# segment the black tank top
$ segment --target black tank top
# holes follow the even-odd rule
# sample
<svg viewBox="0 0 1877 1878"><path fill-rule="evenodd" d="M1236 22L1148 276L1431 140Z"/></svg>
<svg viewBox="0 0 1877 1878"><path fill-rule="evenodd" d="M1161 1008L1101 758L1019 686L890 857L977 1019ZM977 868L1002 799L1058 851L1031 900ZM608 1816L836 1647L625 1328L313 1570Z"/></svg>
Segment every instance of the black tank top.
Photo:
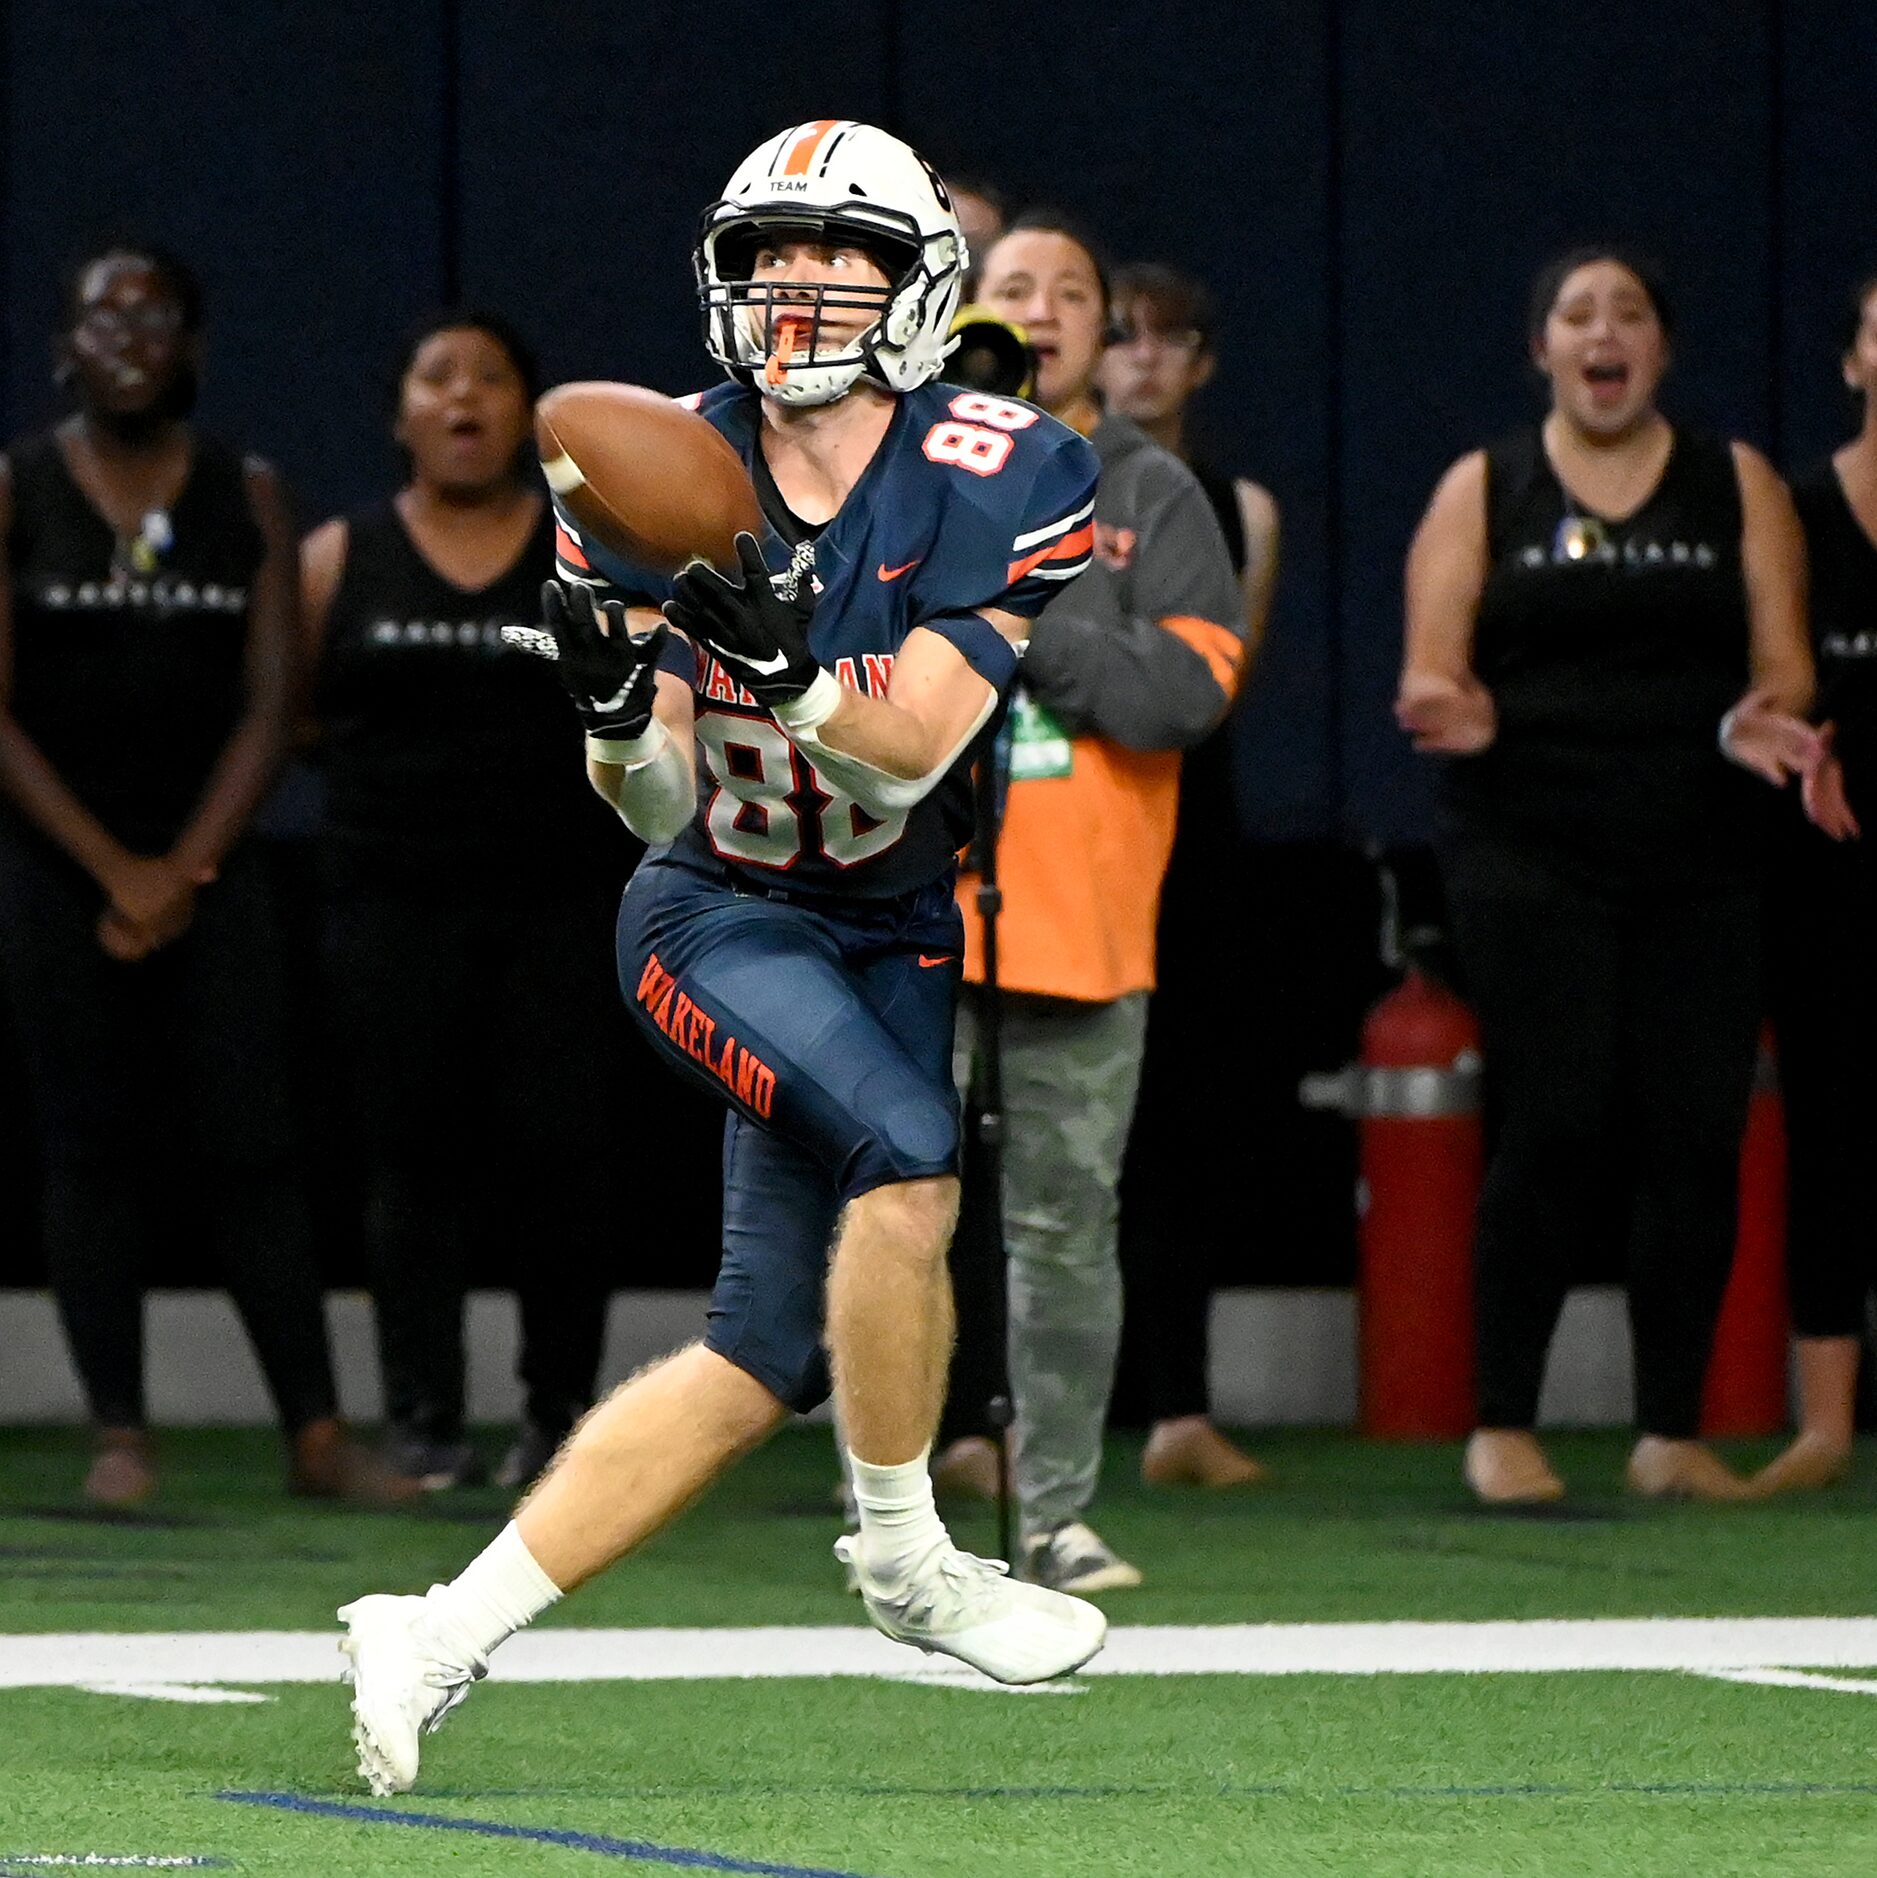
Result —
<svg viewBox="0 0 1877 1878"><path fill-rule="evenodd" d="M1158 931L1162 957L1179 962L1179 974L1162 974L1163 987L1211 983L1218 969L1235 969L1243 944L1241 896L1246 874L1246 847L1237 816L1233 770L1234 732L1231 716L1183 756L1175 837L1163 883ZM1236 575L1243 575L1247 559L1245 534L1234 478L1201 460L1187 460L1217 516Z"/></svg>
<svg viewBox="0 0 1877 1878"><path fill-rule="evenodd" d="M1198 481L1214 510L1225 538L1234 574L1242 577L1247 563L1247 543L1234 479L1203 459L1188 459L1188 467Z"/></svg>
<svg viewBox="0 0 1877 1878"><path fill-rule="evenodd" d="M166 852L186 824L245 707L244 663L252 583L265 551L238 454L197 434L187 479L173 507L153 515L135 540L122 540L80 489L50 431L9 446L14 516L8 536L14 639L12 715L77 797L118 840L136 852Z"/></svg>
<svg viewBox="0 0 1877 1878"><path fill-rule="evenodd" d="M1844 765L1847 792L1861 824L1866 828L1865 846L1877 830L1877 693L1877 549L1852 510L1834 466L1829 459L1793 484L1793 494L1806 539L1810 582L1810 620L1820 685L1816 715L1837 725L1836 747Z"/></svg>
<svg viewBox="0 0 1877 1878"><path fill-rule="evenodd" d="M1748 684L1748 615L1741 559L1742 506L1731 447L1723 440L1678 431L1657 489L1633 516L1620 522L1598 517L1568 499L1533 426L1488 450L1488 575L1477 612L1473 667L1495 697L1500 730L1488 752L1446 764L1447 821L1545 844L1595 870L1651 878L1754 866L1765 787L1718 753L1717 726Z"/></svg>
<svg viewBox="0 0 1877 1878"><path fill-rule="evenodd" d="M386 501L349 518L345 567L328 615L316 699L323 730L321 760L327 776L326 832L329 852L338 864L369 884L434 887L442 882L501 891L519 884L622 879L637 853L623 826L587 785L577 718L549 663L505 644L502 626L539 622L541 586L553 573L552 516L545 506L538 526L508 571L480 590L464 590L447 581L419 554L393 504Z"/></svg>

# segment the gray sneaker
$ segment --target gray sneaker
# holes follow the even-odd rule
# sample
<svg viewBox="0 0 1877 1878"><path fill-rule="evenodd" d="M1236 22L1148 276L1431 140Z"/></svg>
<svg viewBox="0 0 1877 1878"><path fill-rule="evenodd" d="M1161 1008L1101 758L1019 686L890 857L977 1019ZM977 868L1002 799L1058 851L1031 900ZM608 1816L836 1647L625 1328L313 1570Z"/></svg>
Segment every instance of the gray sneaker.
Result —
<svg viewBox="0 0 1877 1878"><path fill-rule="evenodd" d="M1070 1521L1051 1529L1026 1536L1022 1551L1021 1577L1033 1583L1072 1594L1132 1588L1142 1584L1142 1572L1120 1557L1086 1523Z"/></svg>

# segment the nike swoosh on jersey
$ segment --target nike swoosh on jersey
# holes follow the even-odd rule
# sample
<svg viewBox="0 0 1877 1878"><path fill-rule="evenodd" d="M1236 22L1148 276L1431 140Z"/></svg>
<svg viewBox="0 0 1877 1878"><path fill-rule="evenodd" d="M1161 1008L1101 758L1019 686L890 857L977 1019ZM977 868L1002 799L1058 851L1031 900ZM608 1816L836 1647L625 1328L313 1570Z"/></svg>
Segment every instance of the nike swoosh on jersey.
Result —
<svg viewBox="0 0 1877 1878"><path fill-rule="evenodd" d="M894 581L920 564L923 557L917 557L898 567L890 569L882 562L876 569L879 580L884 583Z"/></svg>
<svg viewBox="0 0 1877 1878"><path fill-rule="evenodd" d="M934 968L948 965L954 962L953 958L949 955L929 956L921 953L918 957L918 965L924 968Z"/></svg>

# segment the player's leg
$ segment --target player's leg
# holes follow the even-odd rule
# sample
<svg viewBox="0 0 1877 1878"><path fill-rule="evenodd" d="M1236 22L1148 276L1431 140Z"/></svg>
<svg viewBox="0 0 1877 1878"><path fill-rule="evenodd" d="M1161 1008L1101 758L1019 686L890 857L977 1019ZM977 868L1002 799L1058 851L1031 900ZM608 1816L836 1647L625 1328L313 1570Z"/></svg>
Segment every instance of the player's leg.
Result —
<svg viewBox="0 0 1877 1878"><path fill-rule="evenodd" d="M822 1274L839 1200L825 1169L804 1150L733 1115L725 1131L723 1253L704 1340L640 1372L587 1415L515 1518L527 1550L560 1591L570 1591L618 1559L682 1511L730 1464L766 1437L791 1411L811 1409L827 1396L827 1368L820 1340Z"/></svg>
<svg viewBox="0 0 1877 1878"><path fill-rule="evenodd" d="M827 1334L842 1429L850 1451L882 1466L921 1460L929 1449L941 1410L953 1329L952 1297L946 1255L957 1213L958 1181L949 1175L892 1183L856 1197L846 1209L828 1274Z"/></svg>
<svg viewBox="0 0 1877 1878"><path fill-rule="evenodd" d="M713 1297L707 1338L641 1371L586 1414L509 1526L456 1578L421 1597L369 1597L345 1607L360 1771L379 1793L405 1790L416 1777L421 1733L436 1726L485 1669L488 1655L513 1632L660 1529L795 1408L813 1407L828 1391L819 1338L821 1272L838 1199L824 1169L803 1151L734 1117L726 1133L723 1267Z"/></svg>
<svg viewBox="0 0 1877 1878"><path fill-rule="evenodd" d="M928 1460L942 1405L954 1316L947 1256L957 1207L955 1164L958 1114L951 1065L956 967L943 971L929 962L946 940L957 953L956 914L948 901L928 928L913 920L905 945L874 949L853 964L865 1004L919 1079L899 1086L940 1092L947 1140L942 1144L903 1122L886 1051L856 1087L855 1112L876 1114L886 1126L857 1158L829 1277L828 1335L837 1406L860 1529L838 1546L877 1628L895 1639L958 1657L1005 1683L1036 1682L1077 1667L1101 1646L1106 1622L1094 1607L1043 1587L1009 1582L996 1567L954 1548L936 1511Z"/></svg>
<svg viewBox="0 0 1877 1878"><path fill-rule="evenodd" d="M787 1406L807 1409L826 1394L818 1331L830 1201L851 1195L853 1239L844 1225L837 1260L862 1284L878 1281L910 1315L876 1327L882 1347L844 1355L871 1439L886 1441L878 1480L863 1449L855 1466L864 1542L885 1534L860 1574L871 1617L890 1636L957 1655L1011 1682L1059 1674L1094 1654L1105 1630L1099 1611L1033 1586L1013 1585L952 1547L932 1508L923 1450L936 1420L939 1363L924 1356L949 1333L933 1323L950 1213L958 1112L948 1080L914 1060L861 991L830 922L799 907L731 893L672 865L642 866L621 908L621 976L642 1029L683 1072L727 1092L753 1140L757 1173L796 1171L792 1203L767 1208L767 1229L745 1231L736 1154L726 1189L726 1259L706 1350L652 1372L590 1417L530 1505L453 1585L433 1591L447 1622L431 1625L416 1599L368 1598L346 1607L361 1770L378 1791L400 1791L416 1777L419 1729L433 1727L482 1671L488 1649L685 1506L720 1468L771 1428ZM688 1419L705 1425L666 1457L646 1456ZM778 1341L751 1343L737 1323L774 1322ZM922 1022L938 987L903 1002ZM949 1044L949 1009L934 1050L942 1067ZM909 1440L917 1458L894 1458Z"/></svg>
<svg viewBox="0 0 1877 1878"><path fill-rule="evenodd" d="M550 1468L516 1513L514 1524L535 1561L561 1594L570 1592L643 1542L693 1502L735 1460L759 1444L787 1417L788 1409L763 1384L700 1342L658 1361L629 1380L585 1416Z"/></svg>
<svg viewBox="0 0 1877 1878"><path fill-rule="evenodd" d="M824 1042L833 1061L870 1061L865 1032L879 1028L838 977L838 950L809 915L700 884L679 870L643 868L627 896L620 923L620 972L642 1026L669 1061L741 1104L725 1150L725 1255L706 1340L638 1375L588 1415L517 1517L460 1576L423 1597L367 1597L344 1607L360 1770L377 1792L403 1791L416 1778L420 1733L436 1726L486 1668L487 1654L517 1628L658 1529L794 1408L809 1409L828 1393L820 1330L822 1281L839 1195L826 1162L851 1160L862 1148L852 1115L843 1124L811 1071L782 1073ZM643 1156L616 1169L621 1217L629 1216L630 1180L646 1166ZM884 1109L904 1108L906 1092L887 1080L873 1091ZM821 1153L755 1126L762 1119L817 1141ZM841 1027L858 1013L863 1035Z"/></svg>
<svg viewBox="0 0 1877 1878"><path fill-rule="evenodd" d="M735 1034L738 1109L756 1137L805 1152L824 1170L822 1191L845 1203L829 1273L828 1343L861 1530L841 1547L876 1626L896 1639L957 1656L1005 1682L1028 1682L1067 1672L1099 1649L1106 1623L1094 1607L1036 1586L1011 1584L996 1569L953 1548L933 1505L927 1458L938 1415L952 1312L945 1256L955 1214L959 1113L949 1067L959 935L955 903L941 884L914 906L820 912L739 896L713 906L703 927L647 912L641 928L654 941L633 984L642 1025L694 1075L731 1076L727 1035ZM793 1298L819 1294L821 1260L811 1283L795 1272ZM749 1359L713 1326L711 1345L740 1363ZM770 1069L744 1092L746 1054ZM653 867L647 893L661 891Z"/></svg>

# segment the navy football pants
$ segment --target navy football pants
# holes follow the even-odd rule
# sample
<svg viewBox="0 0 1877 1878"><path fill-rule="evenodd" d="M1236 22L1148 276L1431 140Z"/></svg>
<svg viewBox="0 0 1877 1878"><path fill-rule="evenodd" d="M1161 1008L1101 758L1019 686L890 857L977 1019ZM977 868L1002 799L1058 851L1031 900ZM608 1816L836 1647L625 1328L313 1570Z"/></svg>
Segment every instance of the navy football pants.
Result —
<svg viewBox="0 0 1877 1878"><path fill-rule="evenodd" d="M724 1146L723 1258L709 1313L705 1343L801 1413L826 1400L831 1383L822 1341L824 1279L835 1223L842 1204L880 1185L957 1173L960 1120L950 1063L963 928L947 878L901 898L874 902L769 898L664 855L642 863L623 896L617 935L621 988L634 1018L662 1056L732 1106Z"/></svg>

